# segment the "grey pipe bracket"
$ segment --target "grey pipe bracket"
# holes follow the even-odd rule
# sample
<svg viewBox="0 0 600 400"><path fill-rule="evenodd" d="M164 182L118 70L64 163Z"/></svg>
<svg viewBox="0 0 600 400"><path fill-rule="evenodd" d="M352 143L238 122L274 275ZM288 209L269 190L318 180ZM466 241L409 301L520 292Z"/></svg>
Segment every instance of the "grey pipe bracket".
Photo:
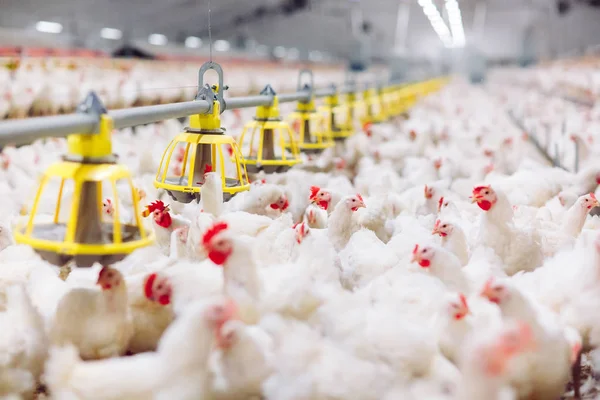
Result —
<svg viewBox="0 0 600 400"><path fill-rule="evenodd" d="M92 134L96 134L99 133L99 127L101 116L104 114L108 114L107 110L100 99L94 91L91 91L80 104L76 107L76 112L80 114L86 114L92 116L94 116L97 121L96 125L94 126Z"/></svg>
<svg viewBox="0 0 600 400"><path fill-rule="evenodd" d="M208 102L209 106L209 108L206 113L210 115L213 111L213 104L215 100L217 100L215 93L211 87L207 84L204 85L204 86L200 88L196 95L195 100L204 100Z"/></svg>
<svg viewBox="0 0 600 400"><path fill-rule="evenodd" d="M303 69L299 71L297 85L297 92L308 92L309 96L308 100L299 102L303 103L309 103L313 99L314 93L314 76L312 70L307 69ZM303 77L307 75L309 82L303 84Z"/></svg>
<svg viewBox="0 0 600 400"><path fill-rule="evenodd" d="M224 85L223 69L219 64L211 61L205 63L200 67L199 72L198 88L199 88L197 99L199 94L200 95L204 87L204 77L205 73L209 70L213 70L217 73L218 77L218 86L217 90L215 94L215 98L220 104L220 113L224 112L225 108L225 103L223 93L226 89ZM208 112L212 112L212 101L208 99L211 104L211 110ZM207 85L207 86L212 93L212 89Z"/></svg>

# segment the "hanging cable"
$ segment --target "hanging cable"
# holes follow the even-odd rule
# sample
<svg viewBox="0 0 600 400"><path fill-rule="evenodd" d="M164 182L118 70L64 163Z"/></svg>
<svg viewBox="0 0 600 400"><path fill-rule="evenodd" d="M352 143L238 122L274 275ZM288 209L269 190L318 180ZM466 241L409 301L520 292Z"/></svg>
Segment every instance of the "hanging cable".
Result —
<svg viewBox="0 0 600 400"><path fill-rule="evenodd" d="M209 0L208 3L208 23L209 43L209 54L210 62L212 62L213 61L212 56L213 44L212 40L211 23L211 1Z"/></svg>

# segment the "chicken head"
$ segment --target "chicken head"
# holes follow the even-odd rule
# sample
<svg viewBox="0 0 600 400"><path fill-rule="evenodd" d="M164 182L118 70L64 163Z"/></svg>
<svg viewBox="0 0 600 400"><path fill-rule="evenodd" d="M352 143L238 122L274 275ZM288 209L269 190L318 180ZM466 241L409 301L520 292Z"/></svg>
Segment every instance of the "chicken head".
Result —
<svg viewBox="0 0 600 400"><path fill-rule="evenodd" d="M147 218L151 214L152 214L154 222L158 225L164 228L168 228L172 225L172 220L171 216L169 212L170 211L169 206L164 204L161 200L157 200L146 207L142 215Z"/></svg>
<svg viewBox="0 0 600 400"><path fill-rule="evenodd" d="M274 209L275 210L285 211L289 206L289 202L287 196L283 193L275 203L270 204L270 208Z"/></svg>
<svg viewBox="0 0 600 400"><path fill-rule="evenodd" d="M156 273L151 273L144 281L144 294L147 299L162 305L167 305L171 303L172 287L170 281L168 277L162 276Z"/></svg>
<svg viewBox="0 0 600 400"><path fill-rule="evenodd" d="M416 244L413 250L412 254L412 258L411 262L417 262L421 267L425 268L430 267L431 263L431 259L434 257L435 253L434 249L429 246L425 246L421 247L417 244Z"/></svg>
<svg viewBox="0 0 600 400"><path fill-rule="evenodd" d="M352 211L356 211L360 208L365 208L366 206L362 197L359 193L355 195L347 196L344 200L344 204L346 204Z"/></svg>
<svg viewBox="0 0 600 400"><path fill-rule="evenodd" d="M114 206L112 202L112 200L107 198L107 199L104 200L102 204L102 210L103 214L110 216L112 216L114 213Z"/></svg>
<svg viewBox="0 0 600 400"><path fill-rule="evenodd" d="M471 313L467 302L466 296L461 293L456 294L452 294L449 299L447 304L449 305L447 309L450 315L456 320L461 320L467 315Z"/></svg>
<svg viewBox="0 0 600 400"><path fill-rule="evenodd" d="M433 235L437 234L441 236L441 237L445 237L452 233L454 228L453 224L438 219L435 223L432 233Z"/></svg>
<svg viewBox="0 0 600 400"><path fill-rule="evenodd" d="M449 206L450 202L442 196L438 201L438 213L441 213L442 210Z"/></svg>
<svg viewBox="0 0 600 400"><path fill-rule="evenodd" d="M596 207L600 207L600 203L597 199L594 193L589 193L589 194L582 196L578 198L577 202L582 209L587 212L588 211Z"/></svg>
<svg viewBox="0 0 600 400"><path fill-rule="evenodd" d="M101 286L102 290L109 290L113 288L117 287L122 283L123 277L121 273L117 270L107 266L105 266L100 270L97 281L97 285Z"/></svg>
<svg viewBox="0 0 600 400"><path fill-rule="evenodd" d="M311 186L309 199L311 203L318 205L321 209L327 210L330 204L332 196L329 191L316 186Z"/></svg>
<svg viewBox="0 0 600 400"><path fill-rule="evenodd" d="M306 223L302 222L297 224L293 227L296 233L296 240L298 244L302 243L302 242L306 236L310 233L310 231Z"/></svg>
<svg viewBox="0 0 600 400"><path fill-rule="evenodd" d="M481 292L481 296L485 297L491 302L497 304L501 303L509 297L509 289L503 282L499 282L491 278L485 283Z"/></svg>
<svg viewBox="0 0 600 400"><path fill-rule="evenodd" d="M497 196L494 190L489 186L476 186L473 190L471 199L472 203L476 203L481 209L488 212L497 201Z"/></svg>
<svg viewBox="0 0 600 400"><path fill-rule="evenodd" d="M430 199L433 198L434 194L434 188L427 185L425 185L424 188L424 196L426 199Z"/></svg>
<svg viewBox="0 0 600 400"><path fill-rule="evenodd" d="M208 306L206 310L204 316L206 320L219 330L220 330L224 323L234 318L237 316L237 306L233 300L229 298L225 298L227 299L220 300Z"/></svg>
<svg viewBox="0 0 600 400"><path fill-rule="evenodd" d="M214 263L218 265L223 265L226 261L233 251L233 243L227 232L228 226L226 222L215 222L205 233L202 239L202 245L206 252L209 259Z"/></svg>

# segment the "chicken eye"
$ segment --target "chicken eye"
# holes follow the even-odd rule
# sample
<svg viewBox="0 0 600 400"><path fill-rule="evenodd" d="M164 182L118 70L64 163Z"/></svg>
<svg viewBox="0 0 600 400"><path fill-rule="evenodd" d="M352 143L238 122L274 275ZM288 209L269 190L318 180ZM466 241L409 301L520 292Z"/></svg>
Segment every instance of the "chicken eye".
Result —
<svg viewBox="0 0 600 400"><path fill-rule="evenodd" d="M162 290L163 286L162 284L159 284L157 287L158 290Z"/></svg>
<svg viewBox="0 0 600 400"><path fill-rule="evenodd" d="M447 225L445 224L441 227L443 228L447 228Z"/></svg>
<svg viewBox="0 0 600 400"><path fill-rule="evenodd" d="M487 195L490 193L487 191L485 191L484 194Z"/></svg>
<svg viewBox="0 0 600 400"><path fill-rule="evenodd" d="M423 253L426 253L427 251L427 249L425 249L424 248Z"/></svg>
<svg viewBox="0 0 600 400"><path fill-rule="evenodd" d="M590 200L586 198L585 201L588 202Z"/></svg>

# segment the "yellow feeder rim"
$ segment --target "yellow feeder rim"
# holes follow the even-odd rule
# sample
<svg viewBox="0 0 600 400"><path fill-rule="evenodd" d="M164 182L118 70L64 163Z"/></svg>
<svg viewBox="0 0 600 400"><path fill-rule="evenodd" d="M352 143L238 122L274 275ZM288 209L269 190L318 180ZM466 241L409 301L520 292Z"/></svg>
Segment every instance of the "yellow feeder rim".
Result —
<svg viewBox="0 0 600 400"><path fill-rule="evenodd" d="M298 148L301 150L316 150L314 151L323 150L335 146L335 142L333 140L333 135L326 129L314 132L310 131L308 135L316 140L316 142L306 142L300 139L296 140ZM288 122L293 121L298 121L302 124L304 122L326 123L322 115L315 110L311 111L296 111L289 114L287 118ZM292 129L292 133L301 137L301 132L297 132ZM286 142L286 147L290 147L292 145L288 142Z"/></svg>
<svg viewBox="0 0 600 400"><path fill-rule="evenodd" d="M288 158L285 152L286 147L284 141L282 158L278 159L265 159L259 160L255 157L248 157L244 156L240 162L247 165L283 166L293 166L302 162L298 151L292 151L292 158ZM274 130L283 129L288 131L291 136L292 134L291 130L288 124L280 120L251 120L244 127L244 131L240 137L240 141L245 134L246 131L253 129L260 129L261 131L268 130ZM264 135L260 134L259 143L259 148L262 148L264 139ZM293 146L297 148L297 144L295 140Z"/></svg>
<svg viewBox="0 0 600 400"><path fill-rule="evenodd" d="M74 256L79 255L107 255L128 254L139 248L151 245L154 241L154 232L146 232L139 218L137 199L133 199L133 206L136 217L136 225L127 225L117 221L118 214L112 223L102 223L107 225L120 227L124 225L138 229L140 238L135 240L117 243L113 242L108 243L88 244L74 242L74 236L78 219L72 216L66 224L44 222L34 225L33 221L42 192L43 186L49 178L59 178L63 180L73 180L75 184L75 190L73 197L72 212L78 210L83 182L95 182L99 183L109 181L114 184L121 179L127 179L130 185L133 196L134 190L129 170L124 166L116 164L83 164L75 162L63 161L51 165L41 176L42 184L39 188L27 223L19 222L14 226L14 238L17 243L29 245L36 250L46 251L62 255ZM31 237L35 228L55 227L58 225L66 225L64 240L54 240ZM63 195L61 190L59 196Z"/></svg>
<svg viewBox="0 0 600 400"><path fill-rule="evenodd" d="M217 151L220 152L221 157L220 159L223 164L225 156L222 153L221 145L230 145L238 158L240 165L243 165L243 159L235 140L230 136L218 134L203 134L182 132L173 139L167 148L171 148L170 153L164 152L160 164L165 166L156 176L154 186L157 188L188 193L201 193L202 186L172 184L165 182L167 171L166 165L164 164L166 155L170 159L174 150L173 143L187 143L191 145L200 145L204 144L218 147ZM250 184L247 178L247 173L244 167L243 173L241 174L242 180L238 186L223 186L223 193L236 194L250 189ZM195 155L192 151L192 157L191 164L195 163ZM227 178L222 173L222 180Z"/></svg>

